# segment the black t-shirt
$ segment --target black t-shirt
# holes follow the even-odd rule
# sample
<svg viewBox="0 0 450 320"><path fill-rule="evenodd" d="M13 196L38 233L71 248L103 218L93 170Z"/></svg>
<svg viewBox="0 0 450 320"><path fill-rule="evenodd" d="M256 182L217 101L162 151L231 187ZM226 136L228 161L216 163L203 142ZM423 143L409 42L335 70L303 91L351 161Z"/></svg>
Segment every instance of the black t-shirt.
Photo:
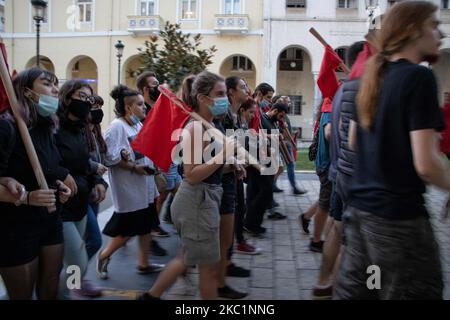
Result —
<svg viewBox="0 0 450 320"><path fill-rule="evenodd" d="M424 182L419 177L414 166L410 135L411 131L426 129L442 130L445 126L438 101L436 80L431 70L403 59L388 64L382 85L373 126L369 131L358 127L357 134L356 168L350 191L349 204L353 207L390 219L409 219L421 216L428 216L424 203L423 193L426 191Z"/></svg>

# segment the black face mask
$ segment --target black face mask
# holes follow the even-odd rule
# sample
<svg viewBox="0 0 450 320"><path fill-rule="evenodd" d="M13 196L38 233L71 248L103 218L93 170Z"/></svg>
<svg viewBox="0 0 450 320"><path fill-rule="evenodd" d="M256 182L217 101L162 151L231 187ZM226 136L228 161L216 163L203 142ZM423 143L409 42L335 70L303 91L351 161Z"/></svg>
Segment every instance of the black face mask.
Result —
<svg viewBox="0 0 450 320"><path fill-rule="evenodd" d="M81 120L87 120L90 110L92 105L89 102L75 99L72 99L72 100L69 106L69 112L76 117Z"/></svg>
<svg viewBox="0 0 450 320"><path fill-rule="evenodd" d="M149 93L149 95L152 101L157 101L157 100L159 97L160 93L158 89L156 88L150 88Z"/></svg>
<svg viewBox="0 0 450 320"><path fill-rule="evenodd" d="M90 113L91 117L90 118L90 123L96 125L101 123L104 116L104 113L102 109L94 109L96 110L91 110Z"/></svg>

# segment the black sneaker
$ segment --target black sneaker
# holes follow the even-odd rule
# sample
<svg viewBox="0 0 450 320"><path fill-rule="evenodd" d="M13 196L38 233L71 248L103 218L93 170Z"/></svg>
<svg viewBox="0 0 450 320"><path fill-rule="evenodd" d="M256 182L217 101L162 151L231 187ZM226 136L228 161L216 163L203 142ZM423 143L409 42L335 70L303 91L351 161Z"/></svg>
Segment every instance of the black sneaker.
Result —
<svg viewBox="0 0 450 320"><path fill-rule="evenodd" d="M103 280L108 279L108 265L110 261L110 260L109 256L108 258L100 259L100 252L97 256L97 260L96 269L98 277Z"/></svg>
<svg viewBox="0 0 450 320"><path fill-rule="evenodd" d="M263 237L264 233L266 232L266 228L262 227L260 227L255 229L251 229L247 227L243 227L244 231L245 231L252 236L257 237Z"/></svg>
<svg viewBox="0 0 450 320"><path fill-rule="evenodd" d="M151 264L145 267L138 266L137 268L137 272L140 274L146 274L155 273L159 272L163 270L165 266L164 264Z"/></svg>
<svg viewBox="0 0 450 320"><path fill-rule="evenodd" d="M303 230L306 234L308 234L310 233L309 230L310 219L306 219L304 216L304 214L301 214L299 217L299 222Z"/></svg>
<svg viewBox="0 0 450 320"><path fill-rule="evenodd" d="M163 248L154 240L151 241L150 250L151 254L155 256L165 256L167 255L167 251Z"/></svg>
<svg viewBox="0 0 450 320"><path fill-rule="evenodd" d="M231 299L241 299L245 298L248 294L243 292L236 291L236 290L226 285L224 287L220 288L218 288L218 296L222 298Z"/></svg>
<svg viewBox="0 0 450 320"><path fill-rule="evenodd" d="M314 242L311 240L309 248L310 248L310 251L320 253L322 253L323 249L324 241Z"/></svg>
<svg viewBox="0 0 450 320"><path fill-rule="evenodd" d="M296 195L303 195L307 193L309 191L302 189L294 188L293 190L293 194Z"/></svg>
<svg viewBox="0 0 450 320"><path fill-rule="evenodd" d="M287 216L282 214L278 212L274 212L268 215L268 219L273 220L283 220L287 218Z"/></svg>
<svg viewBox="0 0 450 320"><path fill-rule="evenodd" d="M282 193L283 191L283 190L279 188L275 185L273 187L273 192L276 193Z"/></svg>
<svg viewBox="0 0 450 320"><path fill-rule="evenodd" d="M151 235L157 237L169 237L170 235L169 233L160 226L158 226L152 230Z"/></svg>
<svg viewBox="0 0 450 320"><path fill-rule="evenodd" d="M141 300L148 301L153 300L158 301L156 300L161 300L161 298L155 297L151 295L147 292L141 295L137 296L136 300Z"/></svg>
<svg viewBox="0 0 450 320"><path fill-rule="evenodd" d="M243 278L250 277L251 271L241 267L237 266L233 263L231 263L227 268L227 276L232 277L239 277Z"/></svg>

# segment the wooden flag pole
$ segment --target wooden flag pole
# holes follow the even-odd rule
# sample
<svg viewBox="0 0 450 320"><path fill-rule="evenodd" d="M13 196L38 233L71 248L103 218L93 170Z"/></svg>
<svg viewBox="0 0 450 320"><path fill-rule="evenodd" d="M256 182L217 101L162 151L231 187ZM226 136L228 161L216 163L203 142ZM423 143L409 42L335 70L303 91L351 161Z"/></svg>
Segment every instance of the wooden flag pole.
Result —
<svg viewBox="0 0 450 320"><path fill-rule="evenodd" d="M309 29L309 32L324 46L328 46L328 44L325 40L316 29L312 27L312 28ZM343 61L340 65L340 66L343 70L345 74L349 74L350 73L350 69L346 66L344 62Z"/></svg>
<svg viewBox="0 0 450 320"><path fill-rule="evenodd" d="M225 140L230 139L225 136L222 132L213 126L207 121L198 114L196 112L192 112L186 109L178 100L174 99L170 96L163 90L158 90L173 102L180 108L189 115L196 120L201 122L206 128L211 129L216 139L221 139L225 145ZM244 148L237 142L237 150L238 154L246 159L248 158L251 165L258 169L261 173L262 167L254 157L248 153L248 151Z"/></svg>
<svg viewBox="0 0 450 320"><path fill-rule="evenodd" d="M2 54L0 52L0 76L8 97L11 108L23 142L29 159L38 183L40 189L47 190L49 189L46 181L39 161L27 127L24 121L20 112L19 104L15 93L13 87L10 75L7 68L5 60ZM48 207L48 212L53 212L57 209L54 207Z"/></svg>

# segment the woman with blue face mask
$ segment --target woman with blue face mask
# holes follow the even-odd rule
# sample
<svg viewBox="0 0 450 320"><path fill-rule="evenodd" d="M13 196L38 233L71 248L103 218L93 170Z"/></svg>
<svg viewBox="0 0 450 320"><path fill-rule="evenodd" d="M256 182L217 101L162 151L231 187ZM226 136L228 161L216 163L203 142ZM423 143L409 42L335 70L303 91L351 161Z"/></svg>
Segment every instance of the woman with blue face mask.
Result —
<svg viewBox="0 0 450 320"><path fill-rule="evenodd" d="M113 120L105 133L105 140L107 147L105 162L109 167L108 172L114 209L114 213L104 228L103 233L112 238L103 250L97 256L97 274L102 279L108 279L108 264L113 254L128 242L131 237L138 236L139 248L136 272L140 274L147 274L161 271L164 265L149 263L149 253L148 246L151 240L151 232L158 224L156 212L156 199L159 195L155 183L154 176L155 170L151 160L131 148L131 143L142 128L141 120L145 118L145 105L143 96L138 92L120 84L112 90L111 96L115 101L115 111L117 118Z"/></svg>
<svg viewBox="0 0 450 320"><path fill-rule="evenodd" d="M66 168L61 166L61 157L55 144L54 135L57 123L55 114L58 107L58 80L54 74L38 68L31 68L20 73L12 80L24 122L27 126L46 180L52 190L44 191L40 189L13 116L9 110L0 116L0 184L2 184L0 201L0 275L3 279L10 299L27 300L32 299L34 292L38 299L56 299L57 295L58 281L63 259L63 228L60 214L61 204L67 200L71 192L62 180L73 187L73 179ZM49 212L47 208L56 205L56 212Z"/></svg>
<svg viewBox="0 0 450 320"><path fill-rule="evenodd" d="M183 153L191 150L183 161L184 177L171 206L172 221L180 236L181 250L160 275L154 285L149 291L138 298L140 300L148 300L157 299L186 271L188 266L198 266L199 272L199 283L200 297L207 300L216 299L218 295L218 285L220 254L220 217L219 210L223 192L222 185L222 174L224 169L225 153L223 147L211 152L212 159L206 159L206 151L214 140L204 141L203 137L210 137L204 125L192 118L186 125L181 142ZM205 120L223 132L220 121L213 121L216 117L224 115L228 110L229 104L225 79L218 75L205 71L196 76L190 87L183 88L183 97L186 103ZM200 157L200 161L195 161L200 150L204 157ZM228 143L226 147L232 147Z"/></svg>

